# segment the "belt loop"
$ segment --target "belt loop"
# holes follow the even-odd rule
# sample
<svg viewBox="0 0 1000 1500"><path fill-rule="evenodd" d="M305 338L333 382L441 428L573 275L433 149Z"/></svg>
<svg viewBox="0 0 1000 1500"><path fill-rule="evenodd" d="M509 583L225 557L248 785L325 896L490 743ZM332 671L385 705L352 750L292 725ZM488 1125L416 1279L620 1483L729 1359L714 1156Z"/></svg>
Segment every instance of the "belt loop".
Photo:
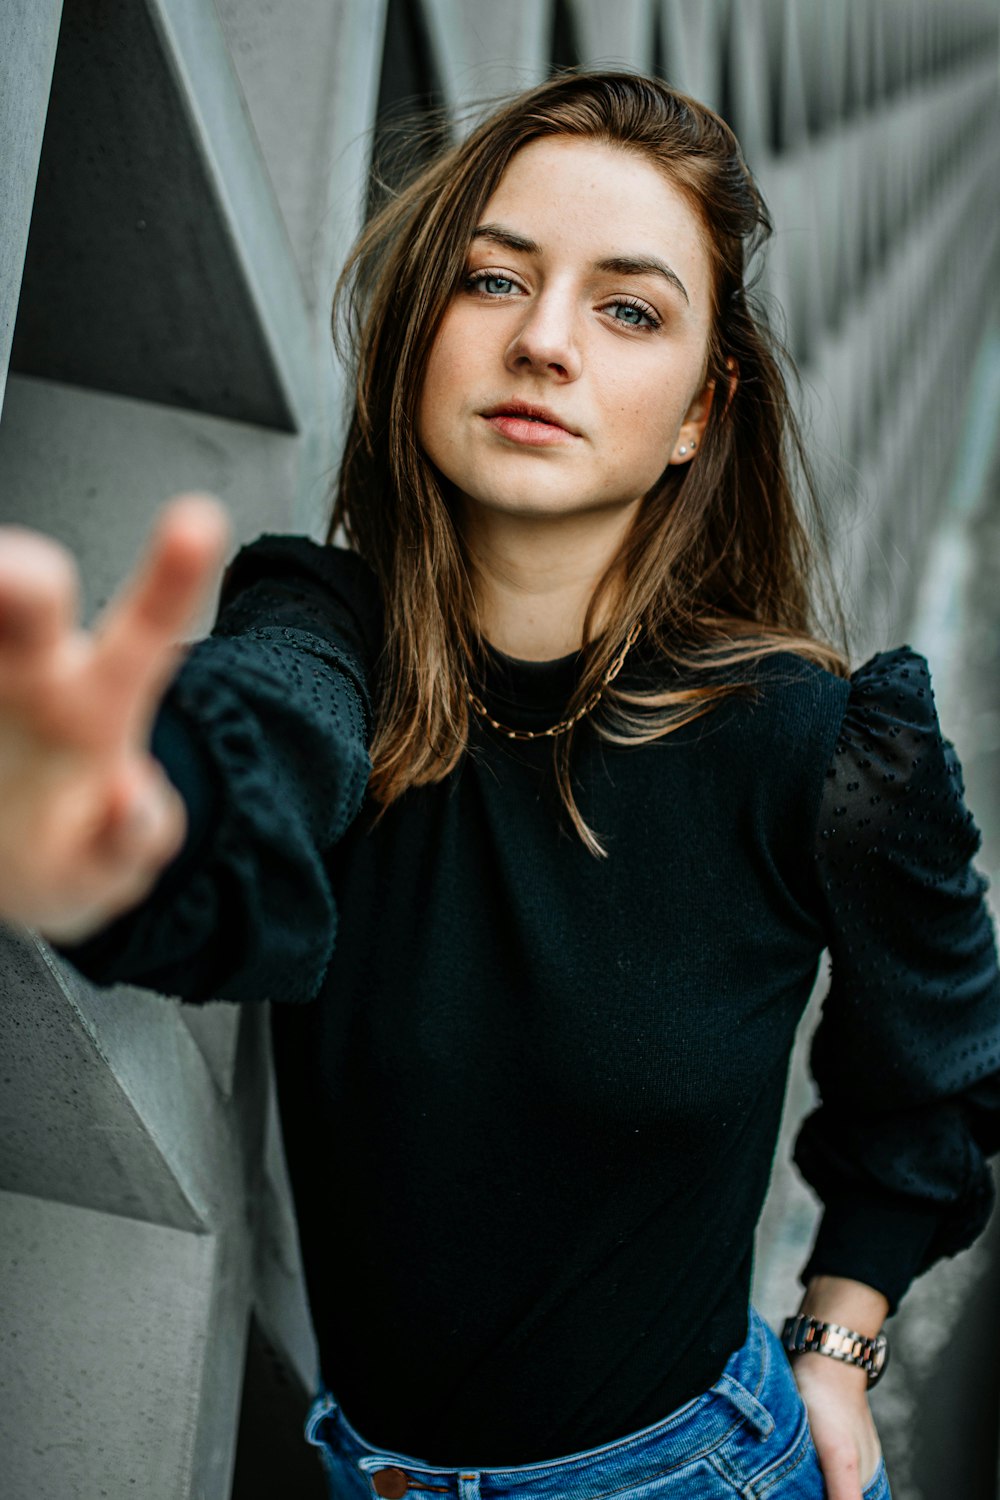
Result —
<svg viewBox="0 0 1000 1500"><path fill-rule="evenodd" d="M318 1439L315 1435L323 1420L337 1409L337 1402L327 1390L318 1394L310 1407L305 1424L305 1435L307 1442L315 1446L322 1446L322 1439Z"/></svg>
<svg viewBox="0 0 1000 1500"><path fill-rule="evenodd" d="M458 1500L481 1500L480 1489L480 1476L478 1472L461 1471L458 1475Z"/></svg>
<svg viewBox="0 0 1000 1500"><path fill-rule="evenodd" d="M727 1373L723 1373L711 1389L726 1397L747 1419L758 1435L763 1438L769 1436L775 1428L775 1421L772 1415L754 1395L743 1385Z"/></svg>

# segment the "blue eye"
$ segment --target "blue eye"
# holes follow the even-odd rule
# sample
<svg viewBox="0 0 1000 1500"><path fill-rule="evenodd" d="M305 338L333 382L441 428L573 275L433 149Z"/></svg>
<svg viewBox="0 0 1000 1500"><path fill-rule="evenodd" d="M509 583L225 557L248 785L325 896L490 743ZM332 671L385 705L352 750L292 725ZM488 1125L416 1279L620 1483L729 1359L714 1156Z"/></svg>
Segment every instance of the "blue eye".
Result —
<svg viewBox="0 0 1000 1500"><path fill-rule="evenodd" d="M509 278L493 274L479 272L468 277L465 284L468 289L477 291L487 296L497 298L504 297L517 285Z"/></svg>
<svg viewBox="0 0 1000 1500"><path fill-rule="evenodd" d="M612 316L615 320L632 327L640 328L644 326L642 320L646 320L644 325L654 329L659 326L658 320L642 306L638 304L620 300L611 304Z"/></svg>

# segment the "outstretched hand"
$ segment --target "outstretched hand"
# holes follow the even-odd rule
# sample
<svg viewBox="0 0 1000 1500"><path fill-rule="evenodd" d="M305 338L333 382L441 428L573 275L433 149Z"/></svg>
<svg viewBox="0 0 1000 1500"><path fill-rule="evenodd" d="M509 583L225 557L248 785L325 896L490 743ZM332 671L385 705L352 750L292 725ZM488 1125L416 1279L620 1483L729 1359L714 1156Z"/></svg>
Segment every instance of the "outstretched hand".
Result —
<svg viewBox="0 0 1000 1500"><path fill-rule="evenodd" d="M184 843L187 822L183 803L148 748L157 708L182 659L181 638L192 626L219 575L229 542L229 519L220 503L208 496L183 495L163 506L146 550L135 570L89 632L79 627L79 578L73 555L51 538L19 526L0 527L0 918L37 929L54 941L79 941L140 901Z"/></svg>

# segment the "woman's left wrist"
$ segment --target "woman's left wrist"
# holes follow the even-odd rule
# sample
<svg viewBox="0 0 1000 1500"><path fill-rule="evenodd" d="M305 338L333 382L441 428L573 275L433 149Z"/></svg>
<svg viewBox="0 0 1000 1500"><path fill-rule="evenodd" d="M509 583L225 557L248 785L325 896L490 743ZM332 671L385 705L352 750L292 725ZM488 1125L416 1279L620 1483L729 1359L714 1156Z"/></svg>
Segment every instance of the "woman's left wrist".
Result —
<svg viewBox="0 0 1000 1500"><path fill-rule="evenodd" d="M861 1367L830 1358L819 1357L806 1352L787 1351L797 1384L802 1392L832 1391L840 1394L848 1391L853 1397L867 1397L871 1382L867 1371Z"/></svg>
<svg viewBox="0 0 1000 1500"><path fill-rule="evenodd" d="M849 1278L830 1276L811 1277L797 1313L786 1319L781 1331L781 1341L796 1369L796 1379L810 1386L867 1392L880 1377L889 1359L888 1340L882 1328L890 1306L887 1297L877 1289ZM803 1375L802 1360L807 1360Z"/></svg>
<svg viewBox="0 0 1000 1500"><path fill-rule="evenodd" d="M883 1293L867 1284L850 1278L827 1275L811 1277L797 1311L824 1322L839 1324L867 1338L873 1338L881 1332L889 1310L889 1301Z"/></svg>

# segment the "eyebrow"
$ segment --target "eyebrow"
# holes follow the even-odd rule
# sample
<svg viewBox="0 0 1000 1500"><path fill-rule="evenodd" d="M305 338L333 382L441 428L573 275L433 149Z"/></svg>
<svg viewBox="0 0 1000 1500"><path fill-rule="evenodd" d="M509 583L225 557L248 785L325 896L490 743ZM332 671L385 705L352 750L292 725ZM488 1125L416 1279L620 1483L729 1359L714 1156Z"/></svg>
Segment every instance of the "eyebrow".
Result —
<svg viewBox="0 0 1000 1500"><path fill-rule="evenodd" d="M660 274L684 297L690 306L690 299L682 281L668 264L656 257L645 255L619 255L604 258L592 263L595 270L623 275ZM511 250L534 255L541 254L541 247L534 241L494 222L475 227L472 239L485 239Z"/></svg>

